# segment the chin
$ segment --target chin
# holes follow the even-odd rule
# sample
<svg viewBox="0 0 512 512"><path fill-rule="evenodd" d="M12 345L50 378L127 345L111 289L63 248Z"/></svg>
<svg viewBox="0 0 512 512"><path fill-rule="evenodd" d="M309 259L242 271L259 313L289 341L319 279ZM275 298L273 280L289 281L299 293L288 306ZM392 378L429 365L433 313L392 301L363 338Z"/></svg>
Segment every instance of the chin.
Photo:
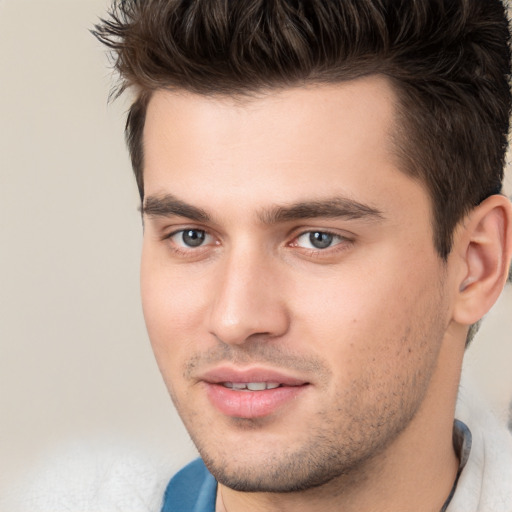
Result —
<svg viewBox="0 0 512 512"><path fill-rule="evenodd" d="M207 453L199 447L199 451L206 466L219 483L234 490L244 492L289 493L303 491L320 487L329 483L341 477L355 473L360 473L370 457L368 453L340 453L339 449L325 445L312 450L310 446L305 446L298 450L287 453L282 450L280 454L276 449L264 453L254 454L240 450L237 456L232 452L228 454L220 454Z"/></svg>

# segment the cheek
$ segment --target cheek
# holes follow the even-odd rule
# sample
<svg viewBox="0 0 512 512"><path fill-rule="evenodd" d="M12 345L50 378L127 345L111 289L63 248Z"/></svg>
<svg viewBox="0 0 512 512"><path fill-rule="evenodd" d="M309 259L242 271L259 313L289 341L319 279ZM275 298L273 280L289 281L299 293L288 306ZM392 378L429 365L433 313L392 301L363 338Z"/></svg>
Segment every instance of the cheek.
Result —
<svg viewBox="0 0 512 512"><path fill-rule="evenodd" d="M344 369L338 375L347 382L355 380L359 374L370 372L373 367L384 373L396 372L399 365L415 365L429 349L425 342L425 333L437 324L442 327L443 318L439 317L441 305L441 293L435 279L408 262L398 264L382 259L381 266L352 267L350 272L341 272L322 283L304 283L304 287L295 294L298 298L295 303L296 317L300 321L296 327L300 338L307 332L307 338L316 340L311 347L319 354L327 355L332 364ZM429 274L438 277L438 270Z"/></svg>
<svg viewBox="0 0 512 512"><path fill-rule="evenodd" d="M205 295L197 280L194 280L193 273L177 272L149 254L143 252L141 268L141 294L143 311L147 329L154 352L161 370L165 366L177 363L183 353L190 352L192 344L196 344L200 338L199 334L205 317L204 313Z"/></svg>

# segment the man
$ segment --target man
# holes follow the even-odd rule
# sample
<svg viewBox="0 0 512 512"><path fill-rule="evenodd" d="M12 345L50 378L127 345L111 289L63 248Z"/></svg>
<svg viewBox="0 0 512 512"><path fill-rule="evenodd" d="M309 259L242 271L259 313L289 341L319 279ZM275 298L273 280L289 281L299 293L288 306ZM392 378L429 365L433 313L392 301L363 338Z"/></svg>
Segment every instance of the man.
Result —
<svg viewBox="0 0 512 512"><path fill-rule="evenodd" d="M148 0L117 2L95 34L115 51L122 91L129 86L136 94L127 121L127 138L141 198L144 229L141 283L144 313L155 356L172 398L202 458L184 469L169 483L162 510L235 512L246 511L512 511L512 446L504 427L491 430L453 420L462 360L475 326L499 296L507 277L512 251L512 207L501 188L510 107L508 27L503 5L497 0L458 0L204 1Z"/></svg>

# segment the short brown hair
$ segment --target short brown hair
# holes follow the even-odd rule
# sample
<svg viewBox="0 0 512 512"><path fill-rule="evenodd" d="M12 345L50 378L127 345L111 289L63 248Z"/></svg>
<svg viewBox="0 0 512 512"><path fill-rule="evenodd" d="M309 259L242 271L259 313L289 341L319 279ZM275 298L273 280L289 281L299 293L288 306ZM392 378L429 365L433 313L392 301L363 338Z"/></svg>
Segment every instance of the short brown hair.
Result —
<svg viewBox="0 0 512 512"><path fill-rule="evenodd" d="M440 256L446 258L451 249L454 228L467 212L487 197L501 192L511 102L509 84L510 63L509 28L504 5L498 0L115 0L108 17L95 27L94 35L113 50L116 67L121 76L118 94L128 87L134 87L137 95L128 115L126 133L134 170L142 201L144 196L142 139L147 105L154 91L159 89L184 90L205 95L241 95L310 83L335 83L377 73L389 78L398 93L399 126L396 141L404 172L420 180L426 185L433 206L434 244Z"/></svg>

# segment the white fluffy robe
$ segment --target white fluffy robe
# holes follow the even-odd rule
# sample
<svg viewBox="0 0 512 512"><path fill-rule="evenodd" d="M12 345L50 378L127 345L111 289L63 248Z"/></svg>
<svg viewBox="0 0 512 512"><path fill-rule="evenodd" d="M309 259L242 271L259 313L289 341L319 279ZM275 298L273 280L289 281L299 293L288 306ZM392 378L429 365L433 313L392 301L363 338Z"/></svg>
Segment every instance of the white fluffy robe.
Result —
<svg viewBox="0 0 512 512"><path fill-rule="evenodd" d="M466 466L462 472L458 483L457 490L446 512L512 512L512 435L485 406L475 390L472 390L463 383L460 389L456 412L456 417L465 423L472 432L472 447Z"/></svg>
<svg viewBox="0 0 512 512"><path fill-rule="evenodd" d="M157 454L151 449L146 450L134 447L134 443L109 439L96 439L65 444L42 463L33 468L20 483L0 493L0 511L5 512L160 512L165 488L171 476L178 470L181 463L173 462L170 457Z"/></svg>

